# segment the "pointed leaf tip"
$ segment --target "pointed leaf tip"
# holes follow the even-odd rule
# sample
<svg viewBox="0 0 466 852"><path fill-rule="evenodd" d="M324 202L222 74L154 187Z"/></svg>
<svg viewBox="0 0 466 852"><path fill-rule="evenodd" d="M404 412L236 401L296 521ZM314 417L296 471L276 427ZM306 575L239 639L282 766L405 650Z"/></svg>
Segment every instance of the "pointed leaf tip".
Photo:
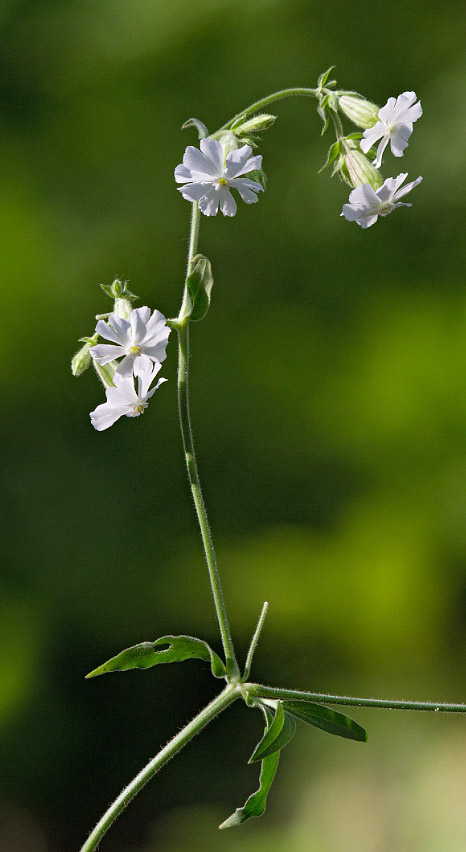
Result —
<svg viewBox="0 0 466 852"><path fill-rule="evenodd" d="M183 635L178 636L168 635L159 638L153 642L144 642L126 649L89 673L85 678L89 678L115 671L122 671L136 668L141 669L149 668L158 664L184 661L191 658L201 659L210 662L213 675L218 678L226 677L226 669L221 659L210 647L206 642L194 637ZM159 645L168 645L168 649L158 650Z"/></svg>
<svg viewBox="0 0 466 852"><path fill-rule="evenodd" d="M265 732L263 737L255 749L248 762L252 763L265 758L278 751L290 742L295 733L296 725L295 721L292 715L285 711L281 701L277 702L277 708L274 719Z"/></svg>
<svg viewBox="0 0 466 852"><path fill-rule="evenodd" d="M299 700L300 701L284 701L283 706L285 711L291 714L295 717L311 725L329 733L361 742L367 742L367 732L361 726L348 716L333 710L325 706L311 702Z"/></svg>

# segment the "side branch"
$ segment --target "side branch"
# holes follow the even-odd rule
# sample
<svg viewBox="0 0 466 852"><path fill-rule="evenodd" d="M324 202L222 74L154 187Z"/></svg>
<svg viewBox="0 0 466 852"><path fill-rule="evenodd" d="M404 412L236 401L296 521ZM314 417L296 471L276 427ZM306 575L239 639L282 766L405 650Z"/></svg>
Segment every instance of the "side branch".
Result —
<svg viewBox="0 0 466 852"><path fill-rule="evenodd" d="M327 704L368 707L387 709L426 711L454 713L466 713L466 704L396 700L374 699L307 692L263 686L259 684L248 683L243 685L251 697L287 700L310 701Z"/></svg>

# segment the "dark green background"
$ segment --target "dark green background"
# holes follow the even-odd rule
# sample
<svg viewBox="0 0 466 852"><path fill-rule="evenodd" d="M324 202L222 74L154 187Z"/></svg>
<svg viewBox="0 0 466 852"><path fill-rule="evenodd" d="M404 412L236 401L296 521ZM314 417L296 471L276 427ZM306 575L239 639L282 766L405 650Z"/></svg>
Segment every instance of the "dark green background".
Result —
<svg viewBox="0 0 466 852"><path fill-rule="evenodd" d="M2 7L0 181L4 509L0 611L0 852L77 852L92 824L128 780L216 691L206 664L193 662L84 681L84 674L127 645L177 631L200 635L220 650L201 547L183 467L175 399L176 345L172 339L163 373L168 379L142 419L124 419L103 435L93 431L87 414L103 397L91 372L75 380L68 371L77 338L93 332L95 314L109 309L99 285L121 275L146 304L174 316L180 303L190 208L176 191L172 172L196 134L179 128L193 114L214 130L245 105L281 87L311 85L333 63L340 86L361 91L377 103L415 88L425 109L403 161L386 156L384 177L406 170L425 179L409 200L413 203L365 231L339 217L348 189L320 169L332 136L322 139L314 102L298 99L277 105L278 120L260 145L270 185L255 207L239 204L236 219L202 219L200 247L212 260L216 283L210 315L192 333L192 406L197 448L235 639L243 656L263 599L271 609L252 675L274 685L386 697L466 701L466 489L465 96L466 92L465 15L458 2L328 3L299 0L58 0L4 0ZM369 728L369 745L341 740L302 726L284 754L266 818L220 835L215 827L255 789L258 769L245 764L262 728L259 716L236 704L145 789L101 844L102 852L461 852L466 844L466 718L356 710L354 717Z"/></svg>

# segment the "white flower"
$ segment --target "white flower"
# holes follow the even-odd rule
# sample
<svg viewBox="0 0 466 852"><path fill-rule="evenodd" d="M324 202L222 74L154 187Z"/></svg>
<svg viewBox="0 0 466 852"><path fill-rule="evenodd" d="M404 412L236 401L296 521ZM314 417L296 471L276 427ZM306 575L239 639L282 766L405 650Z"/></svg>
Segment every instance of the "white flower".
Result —
<svg viewBox="0 0 466 852"><path fill-rule="evenodd" d="M398 199L404 196L422 181L422 176L400 188L408 173L403 173L394 178L388 178L376 192L368 182L360 186L350 193L348 204L344 204L341 215L349 221L355 221L363 228L367 228L373 225L377 220L378 216L386 216L398 207L405 206L410 208L411 204L398 201Z"/></svg>
<svg viewBox="0 0 466 852"><path fill-rule="evenodd" d="M142 414L148 405L148 401L159 386L167 380L161 377L156 385L149 391L150 385L161 368L161 363L153 364L149 362L139 370L136 376L130 375L122 376L116 372L113 379L115 386L106 389L107 402L97 406L95 410L90 413L91 422L95 429L99 431L105 430L114 424L118 419L124 415L128 417L136 417ZM137 380L137 391L135 386Z"/></svg>
<svg viewBox="0 0 466 852"><path fill-rule="evenodd" d="M129 319L122 318L115 313L111 314L108 321L99 320L96 326L96 332L104 338L113 342L113 344L98 344L89 351L98 364L102 365L124 356L117 369L117 373L121 376L129 376L134 372L140 371L143 366L150 366L150 362L161 363L166 357L166 348L170 330L165 324L165 316L156 310L151 314L150 309L146 306L131 310Z"/></svg>
<svg viewBox="0 0 466 852"><path fill-rule="evenodd" d="M187 147L181 164L175 170L175 180L179 183L188 182L183 186L178 188L184 198L192 202L197 201L200 209L206 216L213 216L217 214L219 206L224 216L234 216L237 209L236 202L230 191L231 188L237 189L241 197L248 204L258 202L257 192L264 190L260 184L250 179L239 177L253 170L261 169L262 156L249 157L253 149L247 145L226 154L221 143L213 139L201 139L200 150L192 146Z"/></svg>
<svg viewBox="0 0 466 852"><path fill-rule="evenodd" d="M379 138L381 139L374 164L377 169L381 166L383 152L390 141L393 156L401 157L408 144L408 141L413 129L413 122L420 118L422 114L422 109L420 101L416 102L416 92L409 91L402 94L396 98L389 98L385 106L379 110L377 123L372 127L364 131L363 138L360 143L361 150L366 154Z"/></svg>

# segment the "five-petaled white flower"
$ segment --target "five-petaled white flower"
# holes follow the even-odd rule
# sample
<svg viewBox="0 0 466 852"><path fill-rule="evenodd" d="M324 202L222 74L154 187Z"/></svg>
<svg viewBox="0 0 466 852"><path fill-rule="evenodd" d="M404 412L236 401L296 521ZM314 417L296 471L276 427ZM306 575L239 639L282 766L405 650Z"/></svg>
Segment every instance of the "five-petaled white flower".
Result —
<svg viewBox="0 0 466 852"><path fill-rule="evenodd" d="M166 357L166 348L170 331L165 323L166 317L155 309L151 316L150 308L144 306L131 311L129 319L125 319L114 313L110 315L108 323L100 319L96 326L96 332L104 338L113 342L113 344L98 344L90 349L90 354L99 364L103 365L113 360L124 357L117 369L117 373L121 376L130 376L134 372L140 371L143 366L150 367L152 362L161 363Z"/></svg>
<svg viewBox="0 0 466 852"><path fill-rule="evenodd" d="M178 188L184 198L192 202L197 201L200 209L206 216L213 216L217 214L219 207L224 216L234 216L237 209L236 202L229 189L235 188L247 204L258 202L257 192L263 191L263 187L255 181L240 176L257 169L261 169L262 155L251 157L252 148L246 145L225 155L224 148L219 141L212 139L201 139L200 150L192 146L187 147L181 164L175 170L175 180L179 183L188 183Z"/></svg>
<svg viewBox="0 0 466 852"><path fill-rule="evenodd" d="M389 98L385 106L379 110L377 123L372 127L365 130L360 145L362 151L367 154L371 147L380 139L376 157L373 163L376 168L380 168L384 151L389 142L394 156L401 157L408 144L408 141L413 129L413 122L420 118L422 114L422 109L420 101L416 102L416 92L408 91L395 98Z"/></svg>
<svg viewBox="0 0 466 852"><path fill-rule="evenodd" d="M386 216L396 208L402 206L411 207L411 204L398 201L422 181L422 176L400 188L408 173L403 173L394 178L388 178L376 192L368 182L354 189L350 194L348 203L343 205L341 216L345 217L348 221L355 221L363 228L367 228L373 225L377 220L378 216Z"/></svg>
<svg viewBox="0 0 466 852"><path fill-rule="evenodd" d="M141 367L134 376L128 375L122 376L116 372L113 379L115 386L106 389L107 402L97 406L95 410L90 413L91 422L96 430L102 431L110 427L122 416L136 417L142 414L148 405L148 401L159 386L167 380L161 377L155 386L149 391L151 383L160 370L162 365L158 363L153 364L150 362ZM137 380L137 391L135 386Z"/></svg>

